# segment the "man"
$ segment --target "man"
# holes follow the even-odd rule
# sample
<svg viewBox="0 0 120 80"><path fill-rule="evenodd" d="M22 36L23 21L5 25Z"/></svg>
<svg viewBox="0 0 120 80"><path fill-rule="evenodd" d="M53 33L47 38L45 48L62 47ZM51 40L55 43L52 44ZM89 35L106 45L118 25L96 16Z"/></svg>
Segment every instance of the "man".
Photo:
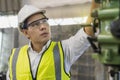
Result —
<svg viewBox="0 0 120 80"><path fill-rule="evenodd" d="M29 44L24 46L20 48L14 48L12 51L12 53L9 60L9 69L7 73L7 79L10 80L70 80L70 70L71 66L84 52L90 45L86 38L89 36L94 36L93 33L92 28L88 27L80 29L76 34L68 39L57 42L52 41L50 40L51 38L50 27L47 21L48 19L45 15L45 10L41 10L31 5L26 5L19 11L18 16L19 28L22 33L30 40ZM96 7L96 5L94 1L92 3L92 8ZM89 18L88 22L90 22L92 20Z"/></svg>

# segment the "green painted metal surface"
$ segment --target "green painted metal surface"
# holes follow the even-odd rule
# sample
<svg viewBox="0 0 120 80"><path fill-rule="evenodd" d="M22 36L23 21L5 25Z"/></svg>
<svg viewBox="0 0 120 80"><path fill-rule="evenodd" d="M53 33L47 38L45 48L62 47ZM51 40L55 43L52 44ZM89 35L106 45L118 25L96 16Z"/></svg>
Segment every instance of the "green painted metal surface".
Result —
<svg viewBox="0 0 120 80"><path fill-rule="evenodd" d="M96 9L93 13L93 17L98 17L96 18L100 19L100 31L101 31L97 38L98 40L99 45L100 43L101 49L101 53L97 53L92 55L95 59L98 59L101 63L112 66L120 66L120 39L115 38L111 33L110 30L110 26L111 22L118 19L119 17L119 11L120 13L119 9L120 11L119 7L120 3L119 5L119 0L95 0L95 1L100 3L100 8ZM115 27L117 27L116 25Z"/></svg>

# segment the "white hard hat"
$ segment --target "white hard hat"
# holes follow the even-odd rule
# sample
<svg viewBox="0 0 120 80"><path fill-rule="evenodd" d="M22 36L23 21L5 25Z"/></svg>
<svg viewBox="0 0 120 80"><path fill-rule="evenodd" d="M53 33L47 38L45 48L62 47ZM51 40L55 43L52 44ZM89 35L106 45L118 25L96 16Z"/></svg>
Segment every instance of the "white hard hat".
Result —
<svg viewBox="0 0 120 80"><path fill-rule="evenodd" d="M24 7L23 5L23 9L22 7L18 14L18 23L20 24L24 22L27 18L36 13L42 12L40 13L45 13L45 10L42 10L32 5L25 5Z"/></svg>

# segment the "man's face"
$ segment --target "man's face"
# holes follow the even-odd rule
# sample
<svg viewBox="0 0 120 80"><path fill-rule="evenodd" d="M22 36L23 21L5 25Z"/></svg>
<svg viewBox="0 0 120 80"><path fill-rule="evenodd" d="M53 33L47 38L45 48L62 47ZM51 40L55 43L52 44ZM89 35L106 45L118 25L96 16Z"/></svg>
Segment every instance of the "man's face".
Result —
<svg viewBox="0 0 120 80"><path fill-rule="evenodd" d="M39 44L40 43L45 43L49 40L51 36L49 24L48 25L47 18L45 16L39 13L34 15L33 15L29 18L28 18L27 22L28 28L27 29L23 31L26 36L31 40L33 44L35 43Z"/></svg>

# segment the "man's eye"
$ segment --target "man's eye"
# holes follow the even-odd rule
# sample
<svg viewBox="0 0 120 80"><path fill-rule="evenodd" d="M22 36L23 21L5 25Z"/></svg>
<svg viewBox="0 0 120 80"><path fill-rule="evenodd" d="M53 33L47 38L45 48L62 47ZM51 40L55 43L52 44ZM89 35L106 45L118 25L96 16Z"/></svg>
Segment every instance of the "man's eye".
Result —
<svg viewBox="0 0 120 80"><path fill-rule="evenodd" d="M39 26L40 24L39 20L38 22L35 23L36 26Z"/></svg>
<svg viewBox="0 0 120 80"><path fill-rule="evenodd" d="M40 24L39 20L38 22L36 22L30 25L34 27L35 26L39 26Z"/></svg>
<svg viewBox="0 0 120 80"><path fill-rule="evenodd" d="M48 21L46 20L45 18L42 22L44 23Z"/></svg>

